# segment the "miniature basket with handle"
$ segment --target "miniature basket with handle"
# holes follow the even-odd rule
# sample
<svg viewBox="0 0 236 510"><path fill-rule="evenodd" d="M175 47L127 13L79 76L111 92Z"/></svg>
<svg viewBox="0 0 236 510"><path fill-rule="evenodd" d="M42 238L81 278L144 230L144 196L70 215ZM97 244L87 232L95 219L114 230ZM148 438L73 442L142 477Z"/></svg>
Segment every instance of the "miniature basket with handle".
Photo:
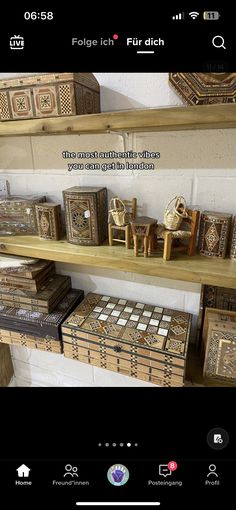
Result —
<svg viewBox="0 0 236 510"><path fill-rule="evenodd" d="M110 223L110 218L111 216L114 222L116 226L124 226L128 224L129 222L129 214L125 206L125 205L120 198L116 197L111 199L109 209L109 221Z"/></svg>
<svg viewBox="0 0 236 510"><path fill-rule="evenodd" d="M164 215L164 225L167 230L178 230L180 226L183 219L188 217L188 215L186 209L186 203L184 197L180 196L176 196L167 204L166 209Z"/></svg>

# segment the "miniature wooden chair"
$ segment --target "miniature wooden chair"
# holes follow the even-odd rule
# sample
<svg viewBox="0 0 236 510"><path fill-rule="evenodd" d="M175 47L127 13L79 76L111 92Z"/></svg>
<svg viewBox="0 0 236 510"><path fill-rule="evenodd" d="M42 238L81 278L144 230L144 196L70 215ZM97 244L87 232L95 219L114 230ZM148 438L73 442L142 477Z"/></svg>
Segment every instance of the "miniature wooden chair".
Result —
<svg viewBox="0 0 236 510"><path fill-rule="evenodd" d="M124 243L127 249L131 248L130 247L130 243L132 238L131 230L131 226L130 222L126 225L122 226L116 225L113 220L113 223L109 222L108 227L109 246L113 246L113 241L119 242L120 243ZM136 218L137 210L137 198L133 198L130 200L122 200L122 201L125 206L129 216L130 221L131 221ZM126 233L123 236L117 237L117 232L122 232Z"/></svg>
<svg viewBox="0 0 236 510"><path fill-rule="evenodd" d="M164 225L158 225L156 231L157 239L161 239L164 241L163 260L168 261L171 257L171 253L173 250L178 251L186 251L187 255L191 256L195 254L198 228L199 223L200 211L187 208L186 211L188 216L182 220L181 229L175 231L167 230Z"/></svg>

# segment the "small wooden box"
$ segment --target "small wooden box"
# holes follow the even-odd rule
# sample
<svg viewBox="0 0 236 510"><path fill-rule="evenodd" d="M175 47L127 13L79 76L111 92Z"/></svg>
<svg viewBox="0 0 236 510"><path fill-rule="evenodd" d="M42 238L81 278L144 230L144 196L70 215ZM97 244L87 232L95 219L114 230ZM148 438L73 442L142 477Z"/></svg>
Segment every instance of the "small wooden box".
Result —
<svg viewBox="0 0 236 510"><path fill-rule="evenodd" d="M108 209L107 200L107 188L89 187L76 187L76 186L63 191L65 211L65 217L67 237L68 242L83 245L98 245L103 243L107 236Z"/></svg>
<svg viewBox="0 0 236 510"><path fill-rule="evenodd" d="M6 330L15 334L9 336L9 342L4 343L20 343L24 346L25 337L34 341L31 337L47 340L48 341L52 339L56 341L61 340L61 325L76 306L83 300L84 292L78 289L70 289L56 307L54 311L50 314L39 312L33 312L24 308L18 309L12 307L2 306L0 308L0 325L1 333L5 338L7 335ZM16 333L20 333L17 337Z"/></svg>
<svg viewBox="0 0 236 510"><path fill-rule="evenodd" d="M234 216L232 227L231 247L230 252L230 257L232 260L236 260L236 216Z"/></svg>
<svg viewBox="0 0 236 510"><path fill-rule="evenodd" d="M71 287L71 278L67 276L54 275L41 290L34 294L32 294L14 287L8 288L0 285L0 301L1 305L17 308L21 308L36 312L51 313L68 292Z"/></svg>
<svg viewBox="0 0 236 510"><path fill-rule="evenodd" d="M33 235L37 234L37 221L36 216L35 205L46 201L46 196L7 196L0 198L0 235Z"/></svg>
<svg viewBox="0 0 236 510"><path fill-rule="evenodd" d="M202 343L202 351L205 356L207 342L208 338L208 333L210 322L216 322L221 320L222 324L227 322L236 323L236 313L228 310L226 310L215 308L206 308L205 310L203 327L202 338L203 342Z"/></svg>
<svg viewBox="0 0 236 510"><path fill-rule="evenodd" d="M227 310L236 312L236 289L227 288L210 285L204 285L202 290L201 301L204 308L214 308Z"/></svg>
<svg viewBox="0 0 236 510"><path fill-rule="evenodd" d="M178 311L117 298L90 293L85 299L74 311L62 325L62 331L63 347L65 356L74 359L159 385L164 386L183 386L184 380L185 366L188 344L191 320L190 314Z"/></svg>
<svg viewBox="0 0 236 510"><path fill-rule="evenodd" d="M205 351L205 356L203 373L205 377L212 378L220 381L224 381L230 384L236 384L236 313L218 309L210 309L206 308L203 331L203 344Z"/></svg>
<svg viewBox="0 0 236 510"><path fill-rule="evenodd" d="M225 258L227 250L229 236L231 224L232 215L217 212L205 211L201 214L200 228L199 239L199 249L201 254L207 256L212 257L216 257Z"/></svg>
<svg viewBox="0 0 236 510"><path fill-rule="evenodd" d="M0 120L4 121L9 120L40 118L97 113L100 112L100 87L94 75L90 73L55 73L51 74L47 74L0 80Z"/></svg>
<svg viewBox="0 0 236 510"><path fill-rule="evenodd" d="M62 231L61 212L61 204L45 203L40 205L36 205L36 213L38 229L38 233L40 238L50 240L59 240L61 236Z"/></svg>
<svg viewBox="0 0 236 510"><path fill-rule="evenodd" d="M42 351L52 352L60 354L62 353L62 344L61 342L50 337L38 337L34 335L30 335L27 333L22 333L11 331L6 330L0 328L0 343L14 345L18 345L29 348L33 349L44 350Z"/></svg>
<svg viewBox="0 0 236 510"><path fill-rule="evenodd" d="M0 254L0 266L3 261L3 263L0 272L1 275L7 275L13 277L19 277L19 278L35 280L40 279L44 272L48 270L52 265L55 269L55 263L51 261L40 259L34 259L30 258L11 255L6 255ZM14 266L15 261L18 263Z"/></svg>
<svg viewBox="0 0 236 510"><path fill-rule="evenodd" d="M236 289L227 288L210 285L202 285L200 300L199 312L198 319L198 335L200 340L199 344L202 350L204 349L201 341L203 334L203 327L205 315L205 310L208 308L214 308L224 310L232 311L236 312Z"/></svg>
<svg viewBox="0 0 236 510"><path fill-rule="evenodd" d="M0 269L0 286L19 289L31 293L35 293L42 289L47 283L55 274L55 262L41 260L30 266L29 265L24 267L22 266L14 271L13 267L11 271ZM27 277L23 276L26 274L32 277L27 276ZM34 278L32 276L34 273Z"/></svg>

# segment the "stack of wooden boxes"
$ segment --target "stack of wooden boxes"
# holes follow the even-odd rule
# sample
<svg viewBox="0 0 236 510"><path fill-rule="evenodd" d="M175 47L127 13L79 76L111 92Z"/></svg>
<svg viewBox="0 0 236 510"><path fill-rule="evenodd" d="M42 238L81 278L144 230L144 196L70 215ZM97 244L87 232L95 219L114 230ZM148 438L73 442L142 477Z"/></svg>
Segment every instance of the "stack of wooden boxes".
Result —
<svg viewBox="0 0 236 510"><path fill-rule="evenodd" d="M62 353L60 325L83 298L83 291L71 289L71 281L70 277L57 275L55 272L55 263L43 260L32 260L30 264L25 264L15 267L0 268L0 342L11 344L16 344L53 352Z"/></svg>

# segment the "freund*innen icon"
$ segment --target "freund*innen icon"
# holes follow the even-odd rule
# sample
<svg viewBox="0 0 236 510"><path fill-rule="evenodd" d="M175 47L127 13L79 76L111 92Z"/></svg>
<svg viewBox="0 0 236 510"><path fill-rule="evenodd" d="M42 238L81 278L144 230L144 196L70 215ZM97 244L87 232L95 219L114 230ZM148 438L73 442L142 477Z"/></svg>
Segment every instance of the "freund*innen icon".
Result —
<svg viewBox="0 0 236 510"><path fill-rule="evenodd" d="M129 478L129 471L124 465L118 464L110 467L107 473L107 477L109 481L112 485L119 486L126 484Z"/></svg>

